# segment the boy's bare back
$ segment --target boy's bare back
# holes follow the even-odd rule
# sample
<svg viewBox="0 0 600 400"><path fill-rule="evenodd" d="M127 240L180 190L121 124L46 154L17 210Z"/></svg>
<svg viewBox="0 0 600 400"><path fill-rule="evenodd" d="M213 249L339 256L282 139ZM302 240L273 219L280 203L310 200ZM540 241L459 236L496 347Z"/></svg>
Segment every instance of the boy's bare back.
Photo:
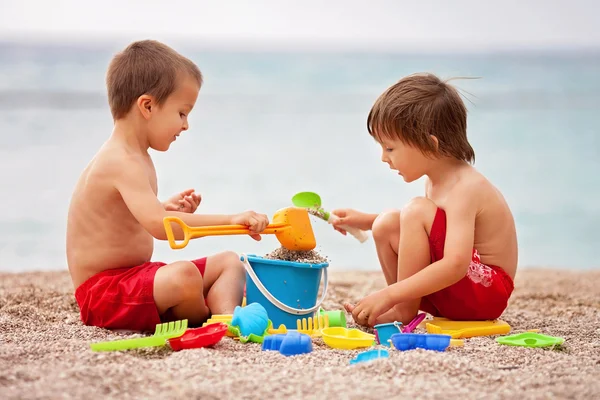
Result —
<svg viewBox="0 0 600 400"><path fill-rule="evenodd" d="M150 260L153 252L153 238L134 217L123 200L115 185L120 174L128 169L145 170L147 179L156 195L157 191L156 174L151 158L129 151L123 144L111 139L103 146L85 169L77 182L69 209L67 228L67 260L75 288L97 273L109 269L140 265Z"/></svg>
<svg viewBox="0 0 600 400"><path fill-rule="evenodd" d="M437 206L445 210L451 215L453 210L458 207L469 198L476 210L474 237L474 247L478 252L483 264L501 267L514 279L517 267L517 260L518 256L516 230L513 217L508 205L499 190L485 177L470 165L463 164L457 167L451 179L436 186L427 179L426 190L426 197L433 201Z"/></svg>

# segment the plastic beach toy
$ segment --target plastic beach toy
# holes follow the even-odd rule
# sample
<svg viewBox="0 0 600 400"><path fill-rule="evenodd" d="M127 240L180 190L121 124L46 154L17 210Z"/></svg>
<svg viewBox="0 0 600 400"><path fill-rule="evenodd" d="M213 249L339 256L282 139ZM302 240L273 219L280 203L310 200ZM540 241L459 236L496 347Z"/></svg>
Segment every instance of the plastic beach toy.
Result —
<svg viewBox="0 0 600 400"><path fill-rule="evenodd" d="M557 345L561 345L565 339L563 338L550 336L537 333L529 332L507 336L500 337L496 338L496 341L501 344L506 345L528 347L536 348L537 347L548 347Z"/></svg>
<svg viewBox="0 0 600 400"><path fill-rule="evenodd" d="M390 323L379 324L374 326L375 332L375 336L378 343L385 346L390 346L389 340L393 334L402 333L402 328L401 330L402 323L397 321Z"/></svg>
<svg viewBox="0 0 600 400"><path fill-rule="evenodd" d="M115 351L126 350L145 347L156 347L166 345L168 339L169 339L181 336L185 333L188 325L188 320L186 319L156 325L154 336L147 337L121 340L93 343L90 346L93 351Z"/></svg>
<svg viewBox="0 0 600 400"><path fill-rule="evenodd" d="M361 331L357 329L351 329L339 327L330 327L322 330L322 338L325 343L332 348L349 350L373 346L375 341L375 336Z"/></svg>
<svg viewBox="0 0 600 400"><path fill-rule="evenodd" d="M501 320L483 321L454 321L443 318L435 317L430 321L426 321L426 328L428 333L441 334L446 334L451 336L455 339L462 338L468 338L477 336L500 335L510 332L511 328L509 324Z"/></svg>
<svg viewBox="0 0 600 400"><path fill-rule="evenodd" d="M402 332L405 333L412 333L417 326L421 323L426 316L426 314L424 313L419 313L409 324L402 328Z"/></svg>
<svg viewBox="0 0 600 400"><path fill-rule="evenodd" d="M264 336L268 334L268 330L271 326L270 320L268 318L267 312L261 304L257 303L252 303L244 307L235 306L233 317L229 327L229 331L240 337L240 342L245 343L249 341L258 343L262 343Z"/></svg>
<svg viewBox="0 0 600 400"><path fill-rule="evenodd" d="M350 360L350 364L355 364L370 361L381 358L389 358L389 351L382 349L377 349L375 350L371 350L363 352L357 355L354 359Z"/></svg>
<svg viewBox="0 0 600 400"><path fill-rule="evenodd" d="M282 246L290 250L313 250L316 246L316 242L307 209L301 208L289 207L278 210L273 217L273 223L269 224L261 234L275 234ZM171 249L180 249L186 247L190 239L208 236L227 235L246 235L250 234L249 227L242 225L225 225L213 226L191 227L179 218L174 216L168 216L163 219L163 223ZM171 223L177 223L183 232L184 238L182 242L176 242Z"/></svg>
<svg viewBox="0 0 600 400"><path fill-rule="evenodd" d="M312 343L311 339L308 335L296 332L290 332L283 335L279 334L266 336L263 341L262 350L275 350L286 356L298 355L312 352Z"/></svg>
<svg viewBox="0 0 600 400"><path fill-rule="evenodd" d="M232 320L233 316L232 314L213 314L210 319L203 323L202 327L206 326L220 322L230 325ZM232 332L227 331L225 336L231 337L235 337L235 334L231 333Z"/></svg>
<svg viewBox="0 0 600 400"><path fill-rule="evenodd" d="M291 202L297 207L306 208L310 214L331 223L340 218L336 216L336 215L324 210L321 205L321 198L317 193L311 192L301 192L294 195ZM357 239L361 244L369 238L366 232L356 228L347 226L339 226Z"/></svg>
<svg viewBox="0 0 600 400"><path fill-rule="evenodd" d="M219 342L225 335L228 329L228 325L220 322L201 327L199 328L189 329L180 337L168 339L169 344L173 350L178 351L184 349L198 348L212 346Z"/></svg>
<svg viewBox="0 0 600 400"><path fill-rule="evenodd" d="M318 311L319 315L327 316L329 323L329 327L342 327L346 328L347 326L346 316L344 311L340 310L325 311L320 307Z"/></svg>
<svg viewBox="0 0 600 400"><path fill-rule="evenodd" d="M403 351L420 348L428 350L443 351L450 345L451 335L430 334L400 333L391 336L392 343L397 350Z"/></svg>

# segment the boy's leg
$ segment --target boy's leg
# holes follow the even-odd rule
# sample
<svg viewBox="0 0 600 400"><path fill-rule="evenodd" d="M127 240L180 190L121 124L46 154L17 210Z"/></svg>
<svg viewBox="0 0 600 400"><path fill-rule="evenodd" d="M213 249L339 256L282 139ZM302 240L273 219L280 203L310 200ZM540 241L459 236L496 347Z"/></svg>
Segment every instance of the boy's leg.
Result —
<svg viewBox="0 0 600 400"><path fill-rule="evenodd" d="M410 201L401 211L400 224L401 233L399 241L397 275L398 281L403 280L413 275L431 264L431 254L429 238L432 226L437 210L436 204L432 201L423 197L419 197ZM392 309L397 321L407 324L415 317L419 309L421 299L416 299L411 301L398 304Z"/></svg>
<svg viewBox="0 0 600 400"><path fill-rule="evenodd" d="M380 213L375 220L372 227L372 233L375 244L378 257L387 285L391 285L397 281L398 255L398 249L400 233L400 210L391 210ZM354 305L345 302L344 306L347 312L352 312Z"/></svg>
<svg viewBox="0 0 600 400"><path fill-rule="evenodd" d="M159 313L162 317L168 310L174 319L188 319L189 326L195 326L199 325L206 320L209 314L209 310L204 299L204 289L203 278L196 265L188 261L180 261L163 266L157 270L154 280L154 299Z"/></svg>
<svg viewBox="0 0 600 400"><path fill-rule="evenodd" d="M379 225L373 224L373 235L384 274L389 285L409 277L427 266L431 263L431 257L429 239L431 228L438 208L431 200L420 197L412 200L399 212L392 212L387 215L383 214L378 217ZM413 301L398 304L377 319L376 324L397 321L407 324L412 320L418 311L421 300L417 299ZM351 312L354 306L347 306L346 310Z"/></svg>
<svg viewBox="0 0 600 400"><path fill-rule="evenodd" d="M397 282L398 256L398 251L400 236L400 210L393 210L381 213L375 220L372 229L373 238L375 242L378 258L385 278L388 286Z"/></svg>
<svg viewBox="0 0 600 400"><path fill-rule="evenodd" d="M204 279L204 295L210 308L211 314L232 314L236 306L241 306L246 276L243 264L240 260L239 255L234 252L228 251L207 257Z"/></svg>

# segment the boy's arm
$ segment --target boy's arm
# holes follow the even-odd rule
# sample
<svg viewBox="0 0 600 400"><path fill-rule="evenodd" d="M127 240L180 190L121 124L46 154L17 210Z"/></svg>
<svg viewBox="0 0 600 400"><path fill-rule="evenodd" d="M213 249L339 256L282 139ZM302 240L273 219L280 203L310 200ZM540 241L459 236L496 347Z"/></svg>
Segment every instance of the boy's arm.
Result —
<svg viewBox="0 0 600 400"><path fill-rule="evenodd" d="M191 226L224 225L231 224L234 215L204 215L194 214L172 211L165 211L163 204L159 201L151 187L147 174L139 163L129 162L126 168L118 168L120 169L115 182L115 186L129 210L139 223L155 238L161 240L167 239L163 222L163 218L167 216L176 216ZM183 236L181 229L174 226L174 232L176 239L181 240Z"/></svg>

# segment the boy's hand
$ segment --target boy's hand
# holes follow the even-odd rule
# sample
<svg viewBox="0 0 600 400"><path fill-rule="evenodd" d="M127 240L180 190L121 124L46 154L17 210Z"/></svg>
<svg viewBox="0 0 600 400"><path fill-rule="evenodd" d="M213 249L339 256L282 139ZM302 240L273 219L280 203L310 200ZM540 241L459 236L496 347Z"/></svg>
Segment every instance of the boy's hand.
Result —
<svg viewBox="0 0 600 400"><path fill-rule="evenodd" d="M235 215L232 219L232 224L237 225L244 225L250 228L250 235L254 240L260 241L262 237L258 234L263 231L269 223L268 217L264 214L260 214L253 211L248 211Z"/></svg>
<svg viewBox="0 0 600 400"><path fill-rule="evenodd" d="M173 196L169 199L163 203L164 209L167 211L176 211L188 213L194 213L199 205L201 201L201 196L195 193L194 189L188 189Z"/></svg>
<svg viewBox="0 0 600 400"><path fill-rule="evenodd" d="M346 310L351 311L354 320L358 325L373 327L378 317L386 312L394 306L393 301L384 289L367 296L359 301L353 308L349 305L346 306Z"/></svg>
<svg viewBox="0 0 600 400"><path fill-rule="evenodd" d="M340 226L345 226L354 227L363 230L370 230L372 227L372 222L370 225L368 219L368 215L353 209L337 209L330 212L335 215L339 218L331 222L334 229L345 235L348 233Z"/></svg>

